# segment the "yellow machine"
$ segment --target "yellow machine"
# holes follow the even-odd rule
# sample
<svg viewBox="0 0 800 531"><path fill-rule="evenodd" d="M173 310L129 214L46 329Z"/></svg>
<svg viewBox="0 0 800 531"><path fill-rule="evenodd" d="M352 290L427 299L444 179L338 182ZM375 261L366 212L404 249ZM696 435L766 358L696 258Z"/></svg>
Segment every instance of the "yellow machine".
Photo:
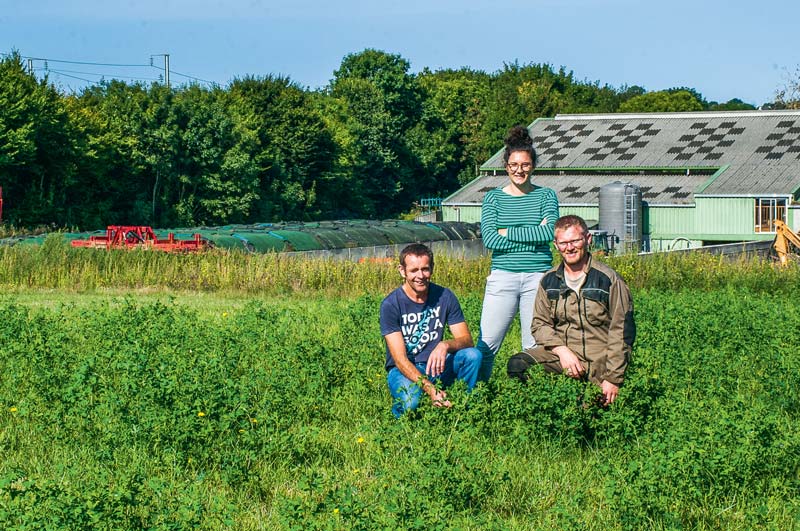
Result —
<svg viewBox="0 0 800 531"><path fill-rule="evenodd" d="M772 246L772 250L782 265L787 265L791 257L798 258L800 250L800 237L794 232L783 222L779 220L774 221L776 235Z"/></svg>

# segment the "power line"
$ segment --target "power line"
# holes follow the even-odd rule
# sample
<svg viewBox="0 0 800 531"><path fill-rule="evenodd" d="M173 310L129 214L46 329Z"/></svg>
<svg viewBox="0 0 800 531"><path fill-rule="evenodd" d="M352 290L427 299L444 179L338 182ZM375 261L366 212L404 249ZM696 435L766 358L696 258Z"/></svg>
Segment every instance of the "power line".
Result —
<svg viewBox="0 0 800 531"><path fill-rule="evenodd" d="M169 86L169 75L174 74L186 79L217 87L218 83L184 73L172 71L169 67L169 54L151 54L149 64L129 63L114 63L95 61L80 61L65 59L28 56L16 54L19 58L28 62L28 67L32 75L34 71L50 73L90 84L96 84L101 82L105 79L117 79L129 81L153 82L160 81ZM163 73L158 79L146 76L125 74L121 72L91 72L63 69L50 69L50 63L69 65L83 65L99 67L120 68L138 68L153 69ZM165 57L165 67L160 67L153 64L152 58L157 56ZM42 61L45 66L34 68L33 61ZM95 76L101 79L93 80L81 76ZM3 57L12 57L12 54L0 52Z"/></svg>
<svg viewBox="0 0 800 531"><path fill-rule="evenodd" d="M203 82L212 85L218 85L218 83L202 79L189 75L180 73L173 70L172 69L171 73L174 74L190 79L197 81Z"/></svg>
<svg viewBox="0 0 800 531"><path fill-rule="evenodd" d="M52 68L48 61L44 61L44 66L33 68L33 71L43 74L53 75L52 77L59 76L84 82L90 85L95 85L107 80L121 80L127 82L158 82L163 81L161 77L154 77L146 75L121 72L112 72L96 71L76 70L60 68ZM143 65L137 68L147 68L149 73L153 71L148 65ZM92 76L92 78L88 78L84 76ZM92 65L97 66L93 62Z"/></svg>
<svg viewBox="0 0 800 531"><path fill-rule="evenodd" d="M86 82L92 84L96 83L95 82L95 81L76 76L55 70L49 70L48 72L56 73L57 74L66 77Z"/></svg>
<svg viewBox="0 0 800 531"><path fill-rule="evenodd" d="M144 64L129 64L107 63L80 61L75 61L55 59L24 56L20 56L21 58L56 63L61 63L85 65L118 67L147 67L152 65Z"/></svg>
<svg viewBox="0 0 800 531"><path fill-rule="evenodd" d="M43 68L38 68L34 70L50 73L54 73L70 77L70 74L79 74L97 76L104 78L108 77L108 74L104 73L67 70ZM130 76L114 76L113 79L125 79L135 81L161 81L161 78L146 78ZM95 81L75 77L77 79L81 79L94 84Z"/></svg>

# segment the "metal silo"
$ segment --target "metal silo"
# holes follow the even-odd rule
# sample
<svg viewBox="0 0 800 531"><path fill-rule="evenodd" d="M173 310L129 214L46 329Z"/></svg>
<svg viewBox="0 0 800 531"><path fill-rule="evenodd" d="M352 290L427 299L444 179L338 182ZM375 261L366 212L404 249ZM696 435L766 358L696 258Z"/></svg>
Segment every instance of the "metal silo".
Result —
<svg viewBox="0 0 800 531"><path fill-rule="evenodd" d="M642 244L642 194L638 185L616 181L601 187L599 191L599 229L607 231L609 235L617 236L618 240L615 245L616 252L640 252Z"/></svg>

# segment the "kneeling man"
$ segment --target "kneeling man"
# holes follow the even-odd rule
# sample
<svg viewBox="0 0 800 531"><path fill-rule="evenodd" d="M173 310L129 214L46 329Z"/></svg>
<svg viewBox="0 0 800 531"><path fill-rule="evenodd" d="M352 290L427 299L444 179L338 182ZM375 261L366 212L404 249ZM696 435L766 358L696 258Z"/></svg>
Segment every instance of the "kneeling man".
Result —
<svg viewBox="0 0 800 531"><path fill-rule="evenodd" d="M387 381L393 400L392 413L398 418L405 412L417 408L423 392L429 396L434 406L447 407L451 406L444 391L435 387L438 381L446 388L457 379L465 381L469 391L475 386L483 355L474 345L459 302L451 290L430 282L435 262L431 250L423 244L412 244L405 247L400 254L399 271L404 283L383 300L380 311L380 327L386 343L386 359ZM443 337L445 323L454 338L445 341Z"/></svg>
<svg viewBox="0 0 800 531"><path fill-rule="evenodd" d="M610 405L617 398L629 361L635 337L635 327L631 294L624 280L611 268L600 262L593 261L589 249L592 237L584 220L577 216L565 216L558 219L554 228L555 244L562 258L562 263L544 275L535 299L532 331L538 346L510 357L507 367L508 375L527 382L526 370L532 365L540 363L547 372L561 373L578 380L588 380L601 387L603 405Z"/></svg>

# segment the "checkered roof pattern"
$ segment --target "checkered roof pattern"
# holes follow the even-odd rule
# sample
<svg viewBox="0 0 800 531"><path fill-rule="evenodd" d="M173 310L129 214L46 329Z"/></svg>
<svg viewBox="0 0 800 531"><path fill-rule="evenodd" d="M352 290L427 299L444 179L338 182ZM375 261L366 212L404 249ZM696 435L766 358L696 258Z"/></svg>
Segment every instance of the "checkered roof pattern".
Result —
<svg viewBox="0 0 800 531"><path fill-rule="evenodd" d="M680 204L692 203L695 194L716 195L786 195L800 189L800 111L737 111L732 112L583 115L559 115L552 119L539 119L529 126L539 158L537 166L541 168L570 170L553 187L564 204L597 202L590 190L616 180L638 184L643 192L643 198L651 203ZM501 150L481 167L482 173L504 171ZM467 198L477 199L466 187L448 200L464 203ZM551 178L537 175L533 180L543 184ZM675 168L674 176L665 176L661 170Z"/></svg>

